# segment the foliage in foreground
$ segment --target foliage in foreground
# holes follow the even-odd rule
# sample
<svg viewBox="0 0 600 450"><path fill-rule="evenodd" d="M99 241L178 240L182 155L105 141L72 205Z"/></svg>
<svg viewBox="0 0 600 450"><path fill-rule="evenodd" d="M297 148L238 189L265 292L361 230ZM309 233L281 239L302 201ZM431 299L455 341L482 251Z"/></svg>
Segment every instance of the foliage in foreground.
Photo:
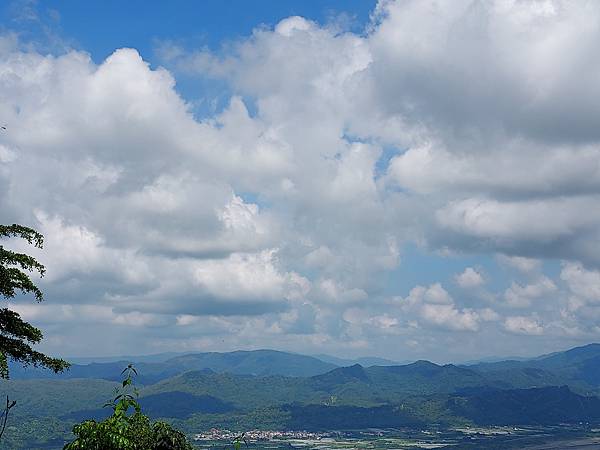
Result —
<svg viewBox="0 0 600 450"><path fill-rule="evenodd" d="M141 412L141 408L137 400L138 392L133 386L133 375L138 373L130 364L123 372L126 376L122 384L122 388L116 392L116 396L113 401L105 406L112 406L113 414L103 421L87 420L73 427L73 432L76 437L74 441L64 446L64 450L194 450L185 435L164 422L159 421L153 422ZM128 412L132 407L133 413Z"/></svg>
<svg viewBox="0 0 600 450"><path fill-rule="evenodd" d="M42 331L22 319L18 313L8 308L0 308L0 379L9 379L9 359L23 364L50 368L56 373L61 372L69 367L69 363L64 360L50 357L33 349L32 345L39 343L43 337ZM27 272L37 272L42 277L45 272L45 267L31 256L6 249L0 244L0 296L6 300L11 300L18 294L33 294L38 302L43 301L43 294L31 279ZM19 225L0 225L0 238L18 237L39 248L43 247L43 236L33 229ZM4 434L11 409L16 405L16 400L11 400L6 396L6 405L0 415L0 440Z"/></svg>
<svg viewBox="0 0 600 450"><path fill-rule="evenodd" d="M44 336L41 331L20 318L19 314L7 308L1 308L0 313L0 378L9 378L8 359L25 364L50 368L55 372L61 372L70 366L65 360L49 357L42 353L34 350L30 345L39 343ZM31 279L27 272L36 272L43 277L46 268L34 258L26 254L16 252L6 249L0 244L0 296L7 300L13 299L17 293L26 294L33 294L38 302L43 300L43 294ZM0 238L18 237L39 248L43 247L43 236L33 229L19 225L0 225Z"/></svg>

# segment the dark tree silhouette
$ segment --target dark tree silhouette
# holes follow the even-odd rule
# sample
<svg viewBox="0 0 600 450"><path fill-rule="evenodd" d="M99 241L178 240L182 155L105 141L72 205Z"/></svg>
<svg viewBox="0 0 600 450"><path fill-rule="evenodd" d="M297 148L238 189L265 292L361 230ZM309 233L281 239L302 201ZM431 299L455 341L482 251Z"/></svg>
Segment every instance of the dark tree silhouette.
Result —
<svg viewBox="0 0 600 450"><path fill-rule="evenodd" d="M12 360L23 364L49 368L57 373L62 371L69 367L69 363L61 359L50 357L33 349L32 345L39 343L43 337L42 332L37 328L22 320L19 314L7 308L0 308L0 378L9 378L8 361ZM43 300L43 294L31 279L28 273L36 272L42 277L45 272L45 267L31 256L6 249L0 244L0 296L7 300L13 299L18 293L27 294L33 294L38 303ZM43 236L35 230L21 225L14 224L12 225L0 225L0 238L18 237L39 248L43 247Z"/></svg>

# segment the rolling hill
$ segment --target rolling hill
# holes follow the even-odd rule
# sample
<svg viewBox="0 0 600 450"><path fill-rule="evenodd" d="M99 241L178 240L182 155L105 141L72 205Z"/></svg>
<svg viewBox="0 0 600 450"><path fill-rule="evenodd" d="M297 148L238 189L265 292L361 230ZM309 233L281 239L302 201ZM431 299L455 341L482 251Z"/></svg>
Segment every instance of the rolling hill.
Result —
<svg viewBox="0 0 600 450"><path fill-rule="evenodd" d="M216 426L238 430L253 428L300 429L348 429L366 427L408 427L472 425L547 425L586 421L600 424L600 400L594 395L600 386L600 345L594 344L523 361L513 360L464 366L450 364L440 365L425 361L402 365L363 366L359 364L339 367L313 357L268 350L177 355L166 360L139 363L140 403L149 416L169 420L189 433ZM125 360L74 366L67 375L58 376L34 370L17 371L12 380L4 382L4 392L19 402L13 417L16 428L10 433L43 428L45 437L53 442L66 435L72 424L85 418L102 418L110 412L101 406L111 398Z"/></svg>

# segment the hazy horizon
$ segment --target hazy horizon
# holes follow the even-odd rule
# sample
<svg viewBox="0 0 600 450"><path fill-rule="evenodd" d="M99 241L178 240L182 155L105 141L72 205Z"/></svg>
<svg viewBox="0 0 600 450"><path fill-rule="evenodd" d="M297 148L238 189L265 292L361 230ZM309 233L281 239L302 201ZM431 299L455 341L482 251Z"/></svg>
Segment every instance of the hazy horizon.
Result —
<svg viewBox="0 0 600 450"><path fill-rule="evenodd" d="M418 357L408 360L399 360L376 354L359 354L355 356L349 355L347 356L334 353L305 353L273 348L255 348L251 347L226 350L212 350L208 349L202 350L175 351L155 353L127 354L113 354L97 355L93 354L79 355L62 355L60 356L76 364L81 363L77 361L86 361L85 364L102 360L117 360L120 358L130 359L134 363L136 358L142 359L172 355L186 355L198 353L229 353L238 352L271 351L295 354L304 356L308 356L319 359L323 357L352 361L357 361L363 359L377 359L386 360L401 365L409 364L419 360L426 360L438 364L466 364L490 361L503 361L515 359L534 359L539 357L567 351L574 348L585 347L591 345L600 345L596 342L591 342L577 347L570 347L558 348L549 352L545 353L502 355L491 355L478 358L452 359L431 359Z"/></svg>

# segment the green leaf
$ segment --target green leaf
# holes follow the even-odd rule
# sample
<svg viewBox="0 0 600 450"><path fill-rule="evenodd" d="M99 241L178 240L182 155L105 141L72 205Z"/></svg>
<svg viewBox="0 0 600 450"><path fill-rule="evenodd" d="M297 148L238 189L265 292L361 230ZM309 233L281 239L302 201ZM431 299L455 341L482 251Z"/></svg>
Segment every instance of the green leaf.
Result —
<svg viewBox="0 0 600 450"><path fill-rule="evenodd" d="M7 308L0 309L0 378L9 378L8 360L19 362L26 366L45 367L57 372L61 372L69 368L69 363L61 359L53 358L34 350L31 345L39 343L43 337L42 331L22 320L18 313ZM17 293L32 294L38 302L43 300L43 294L26 272L36 272L42 277L45 273L45 267L31 256L6 249L0 244L0 297L10 300L15 297ZM43 247L43 236L31 228L14 224L12 225L0 225L0 238L7 237L20 237L39 248Z"/></svg>

